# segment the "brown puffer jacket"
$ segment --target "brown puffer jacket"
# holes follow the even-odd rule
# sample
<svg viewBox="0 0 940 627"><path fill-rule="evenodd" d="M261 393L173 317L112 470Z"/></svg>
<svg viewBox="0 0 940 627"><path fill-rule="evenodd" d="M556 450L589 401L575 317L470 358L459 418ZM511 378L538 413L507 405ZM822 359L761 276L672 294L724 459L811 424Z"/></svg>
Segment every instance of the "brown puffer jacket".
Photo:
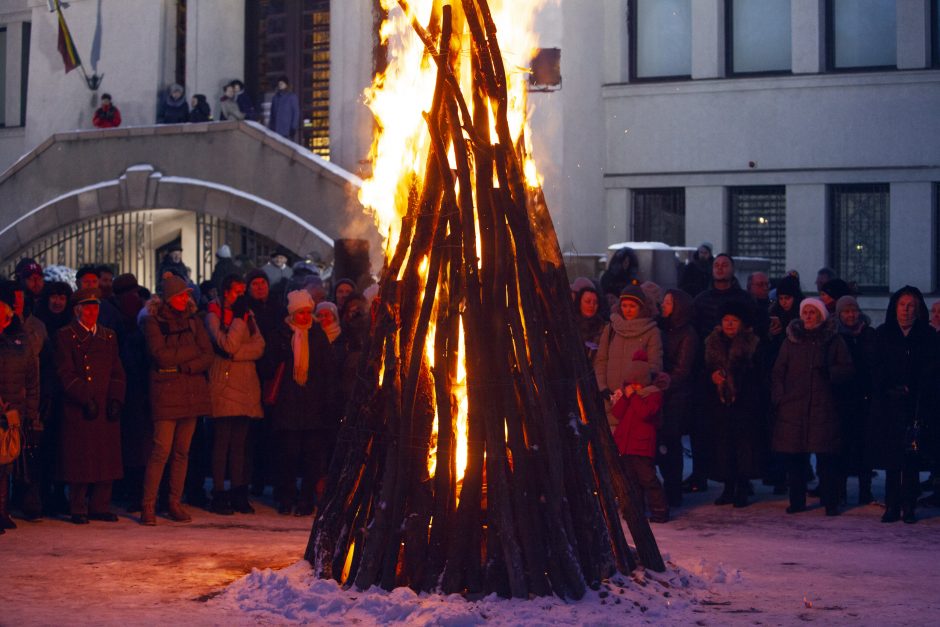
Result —
<svg viewBox="0 0 940 627"><path fill-rule="evenodd" d="M153 297L147 304L147 314L143 319L141 325L151 363L150 390L153 420L170 420L207 415L212 411L206 374L215 358L210 338L203 324L197 317L195 305L191 300L185 312L176 312L158 297Z"/></svg>
<svg viewBox="0 0 940 627"><path fill-rule="evenodd" d="M0 399L12 409L17 409L21 415L21 423L24 429L38 420L39 392L38 366L37 359L29 345L29 341L18 321L14 321L9 327L0 334Z"/></svg>
<svg viewBox="0 0 940 627"><path fill-rule="evenodd" d="M253 418L262 418L264 414L261 405L261 390L255 362L264 354L265 342L251 314L247 321L237 317L227 328L223 327L219 318L212 310L206 316L206 326L213 342L226 356L216 354L209 372L209 385L213 417L247 416Z"/></svg>
<svg viewBox="0 0 940 627"><path fill-rule="evenodd" d="M786 453L827 453L840 451L840 422L832 386L848 381L854 375L854 367L846 344L838 334L833 319L811 331L806 331L801 319L795 319L787 327L787 339L783 342L772 371L772 402L776 409L772 446L775 451Z"/></svg>

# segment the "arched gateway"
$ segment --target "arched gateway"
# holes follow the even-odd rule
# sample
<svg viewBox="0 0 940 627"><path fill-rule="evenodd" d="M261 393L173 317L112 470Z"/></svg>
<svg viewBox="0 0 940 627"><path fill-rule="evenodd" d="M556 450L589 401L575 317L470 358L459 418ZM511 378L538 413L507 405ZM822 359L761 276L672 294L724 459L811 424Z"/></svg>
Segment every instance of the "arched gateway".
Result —
<svg viewBox="0 0 940 627"><path fill-rule="evenodd" d="M331 258L334 238L356 237L378 242L378 234L356 198L361 179L252 122L224 122L79 131L55 134L0 175L0 261L4 267L34 242L60 231L65 227L103 216L146 210L167 209L185 210L244 227L300 254L316 253L325 259Z"/></svg>

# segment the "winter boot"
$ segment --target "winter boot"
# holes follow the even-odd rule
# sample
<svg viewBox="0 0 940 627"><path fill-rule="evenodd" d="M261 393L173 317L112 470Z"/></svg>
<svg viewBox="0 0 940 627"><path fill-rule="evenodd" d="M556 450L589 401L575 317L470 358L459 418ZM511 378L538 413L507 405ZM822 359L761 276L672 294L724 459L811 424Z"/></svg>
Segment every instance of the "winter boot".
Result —
<svg viewBox="0 0 940 627"><path fill-rule="evenodd" d="M732 504L734 501L734 485L730 480L724 483L724 488L721 494L714 502L715 505L723 505ZM745 500L746 498L746 492L745 494Z"/></svg>
<svg viewBox="0 0 940 627"><path fill-rule="evenodd" d="M248 486L240 486L232 488L231 492L231 508L236 512L244 514L252 514L256 512L251 505L248 498Z"/></svg>
<svg viewBox="0 0 940 627"><path fill-rule="evenodd" d="M231 505L231 501L229 492L222 490L213 490L210 511L213 513L220 515L233 515L234 511Z"/></svg>
<svg viewBox="0 0 940 627"><path fill-rule="evenodd" d="M142 504L141 508L140 523L141 525L150 526L155 526L156 524L155 508L154 504Z"/></svg>
<svg viewBox="0 0 940 627"><path fill-rule="evenodd" d="M8 475L5 473L0 481L0 529L16 529L16 524L9 515L8 511L9 503L9 486Z"/></svg>
<svg viewBox="0 0 940 627"><path fill-rule="evenodd" d="M737 483L735 489L733 500L733 507L738 508L748 507L749 503L749 496L753 490L750 481L745 480Z"/></svg>
<svg viewBox="0 0 940 627"><path fill-rule="evenodd" d="M192 521L190 514L185 510L179 502L171 502L168 505L168 515L171 520L181 523L188 523Z"/></svg>

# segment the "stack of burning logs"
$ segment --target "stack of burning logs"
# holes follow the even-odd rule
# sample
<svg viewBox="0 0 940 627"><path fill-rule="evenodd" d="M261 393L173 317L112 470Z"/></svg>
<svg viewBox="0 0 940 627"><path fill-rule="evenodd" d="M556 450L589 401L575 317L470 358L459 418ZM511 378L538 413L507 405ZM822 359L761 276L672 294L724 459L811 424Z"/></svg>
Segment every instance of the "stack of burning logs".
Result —
<svg viewBox="0 0 940 627"><path fill-rule="evenodd" d="M321 507L314 522L305 556L318 576L365 589L373 585L450 593L491 593L520 598L550 594L576 599L617 571L628 573L640 565L657 571L665 568L635 489L622 474L597 387L576 328L562 254L541 190L525 183L523 141L512 142L507 117L506 72L487 0L463 0L460 7L435 10L428 27L411 22L437 66L437 84L426 119L431 146L423 179L409 179L410 198L399 239L383 270L371 343L362 356L354 393L348 402ZM456 473L458 402L455 391L461 341L466 354L467 424L467 466L462 479ZM469 104L460 89L456 67L468 31L472 84ZM624 536L621 514L634 540L635 554Z"/></svg>

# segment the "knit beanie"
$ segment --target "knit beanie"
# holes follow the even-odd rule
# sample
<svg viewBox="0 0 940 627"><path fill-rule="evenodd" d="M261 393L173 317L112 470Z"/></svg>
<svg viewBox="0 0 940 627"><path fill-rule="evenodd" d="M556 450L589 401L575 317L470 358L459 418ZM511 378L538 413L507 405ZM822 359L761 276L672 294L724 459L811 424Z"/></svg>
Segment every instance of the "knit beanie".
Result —
<svg viewBox="0 0 940 627"><path fill-rule="evenodd" d="M263 279L267 283L271 283L267 275L263 270L257 268L250 271L246 276L246 283L249 287L254 280L259 278Z"/></svg>
<svg viewBox="0 0 940 627"><path fill-rule="evenodd" d="M861 310L857 301L852 295L846 295L839 298L836 304L835 312L837 316L841 315L842 311L850 307L854 307L859 310Z"/></svg>
<svg viewBox="0 0 940 627"><path fill-rule="evenodd" d="M850 289L848 285L844 280L837 278L828 281L820 288L820 292L824 292L834 300L837 300L843 296L850 294Z"/></svg>
<svg viewBox="0 0 940 627"><path fill-rule="evenodd" d="M619 299L622 303L623 300L631 300L637 303L640 308L640 312L637 318L646 318L650 317L649 309L647 303L647 298L645 292L639 286L629 285L621 291Z"/></svg>
<svg viewBox="0 0 940 627"><path fill-rule="evenodd" d="M781 279L777 284L776 289L777 296L786 295L794 298L798 298L802 295L802 291L799 280L796 276L788 275Z"/></svg>
<svg viewBox="0 0 940 627"><path fill-rule="evenodd" d="M290 315L302 309L308 309L313 310L315 306L313 299L307 290L296 290L288 293L288 303L287 308Z"/></svg>
<svg viewBox="0 0 940 627"><path fill-rule="evenodd" d="M814 307L820 312L821 320L824 321L828 319L829 315L826 305L819 299L814 297L810 297L803 300L800 306L800 314L802 315L803 310L808 307Z"/></svg>

